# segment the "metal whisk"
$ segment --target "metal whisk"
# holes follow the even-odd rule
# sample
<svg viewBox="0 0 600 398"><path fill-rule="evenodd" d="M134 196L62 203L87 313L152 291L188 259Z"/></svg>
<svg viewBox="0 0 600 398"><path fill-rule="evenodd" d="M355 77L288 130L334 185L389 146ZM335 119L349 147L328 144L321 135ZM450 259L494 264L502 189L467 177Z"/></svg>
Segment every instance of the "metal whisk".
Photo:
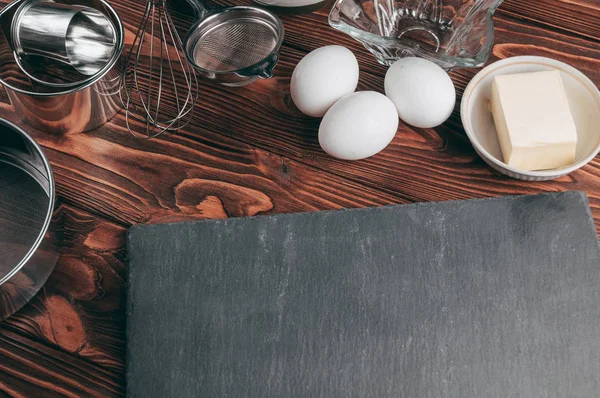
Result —
<svg viewBox="0 0 600 398"><path fill-rule="evenodd" d="M126 121L129 131L135 135L139 128L133 128L133 120L140 122L145 130L145 136L149 138L156 137L166 131L176 131L188 124L198 95L198 81L195 71L186 60L181 39L166 5L166 0L147 0L145 12L123 70L121 97L126 113Z"/></svg>

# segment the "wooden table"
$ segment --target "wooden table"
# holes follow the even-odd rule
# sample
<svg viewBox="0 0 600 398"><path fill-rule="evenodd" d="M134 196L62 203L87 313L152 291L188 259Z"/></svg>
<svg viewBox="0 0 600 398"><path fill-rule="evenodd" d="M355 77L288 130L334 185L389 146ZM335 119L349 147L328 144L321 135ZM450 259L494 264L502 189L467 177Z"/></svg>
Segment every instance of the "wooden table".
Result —
<svg viewBox="0 0 600 398"><path fill-rule="evenodd" d="M541 183L521 182L498 175L478 158L464 134L457 107L450 120L437 129L423 130L401 125L396 138L386 150L371 159L355 162L338 161L322 153L317 142L318 120L306 118L295 109L289 96L289 81L294 65L308 52L320 46L336 43L349 47L358 57L361 69L359 89L382 91L385 68L355 41L327 26L327 7L317 13L284 17L286 36L275 78L237 89L203 85L193 121L184 131L149 141L134 138L125 127L123 112L102 128L89 133L61 136L28 129L45 149L54 169L60 206L64 217L66 242L62 256L45 288L31 303L0 326L0 396L24 397L83 396L122 396L125 391L125 324L126 252L124 247L127 228L133 224L376 206L394 203L406 203L584 189L590 198L596 223L600 227L600 160L596 159L585 168L559 180ZM600 84L600 0L506 0L496 14L496 43L491 61L515 55L542 55L572 64ZM126 40L130 45L143 11L142 0L112 1L124 21L127 32ZM0 89L0 116L23 125L19 115L15 114L5 93ZM459 96L477 70L463 69L452 72ZM189 22L180 14L175 16L184 32Z"/></svg>

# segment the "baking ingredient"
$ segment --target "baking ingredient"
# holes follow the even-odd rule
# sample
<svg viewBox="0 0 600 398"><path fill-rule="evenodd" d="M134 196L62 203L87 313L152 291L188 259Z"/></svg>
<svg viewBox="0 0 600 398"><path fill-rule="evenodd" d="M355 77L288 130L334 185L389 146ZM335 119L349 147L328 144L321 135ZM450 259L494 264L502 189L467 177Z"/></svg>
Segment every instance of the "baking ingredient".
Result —
<svg viewBox="0 0 600 398"><path fill-rule="evenodd" d="M421 58L409 57L398 60L389 68L385 78L385 93L395 104L399 117L406 123L419 128L430 128L440 125L449 118L454 108L456 97L455 87L449 76L441 67L430 61Z"/></svg>
<svg viewBox="0 0 600 398"><path fill-rule="evenodd" d="M538 72L496 76L492 85L491 109L505 163L512 167L526 171L551 169L569 165L575 161L577 142L577 130L571 112L559 70Z"/></svg>
<svg viewBox="0 0 600 398"><path fill-rule="evenodd" d="M298 64L293 73L291 81L291 96L298 109L306 115L314 117L323 117L330 107L341 98L355 91L359 80L359 65L353 53L345 47L334 45L319 48L306 55Z"/></svg>
<svg viewBox="0 0 600 398"><path fill-rule="evenodd" d="M366 158L374 155L382 150L391 142L395 135L399 124L397 113L393 103L385 95L372 91L366 91L352 94L345 97L334 104L326 114L321 123L319 131L319 142L322 148L330 155L340 159L349 160L356 160Z"/></svg>

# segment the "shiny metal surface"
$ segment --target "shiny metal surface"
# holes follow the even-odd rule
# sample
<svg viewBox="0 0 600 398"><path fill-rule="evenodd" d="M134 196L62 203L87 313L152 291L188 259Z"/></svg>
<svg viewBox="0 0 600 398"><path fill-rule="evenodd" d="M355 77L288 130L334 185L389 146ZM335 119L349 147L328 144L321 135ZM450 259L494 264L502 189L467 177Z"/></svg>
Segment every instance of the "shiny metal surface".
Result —
<svg viewBox="0 0 600 398"><path fill-rule="evenodd" d="M270 78L279 58L278 52L283 40L284 34L283 24L279 18L270 12L260 8L251 6L239 6L213 10L209 10L197 0L190 0L200 15L200 19L189 31L184 42L185 53L188 60L203 78L228 86L242 86L253 82L260 78Z"/></svg>
<svg viewBox="0 0 600 398"><path fill-rule="evenodd" d="M12 3L5 7L0 14L0 65L0 82L5 88L16 113L20 114L29 125L45 131L64 134L77 133L90 130L108 122L120 109L119 90L121 83L121 67L120 59L124 41L124 31L120 18L112 7L105 0L77 0L83 6L95 9L107 16L114 27L116 43L114 53L106 65L97 73L89 77L81 84L73 86L66 86L64 77L51 68L44 68L44 63L37 63L36 75L37 79L33 79L21 69L11 46L11 29L16 11L28 0L21 0ZM56 84L40 84L38 80L55 82Z"/></svg>
<svg viewBox="0 0 600 398"><path fill-rule="evenodd" d="M30 77L42 84L46 83L57 85L56 82L38 79L34 72L28 72L42 62L44 68L58 68L63 77L64 85L78 85L104 68L111 58L116 48L116 30L110 19L97 9L82 6L49 2L41 2L41 0L26 0L17 10L12 22L11 35L14 49L18 56L23 59L21 63L24 70Z"/></svg>
<svg viewBox="0 0 600 398"><path fill-rule="evenodd" d="M58 231L58 215L54 213L55 194L53 177L50 165L42 150L28 134L18 127L0 118L0 254L0 321L4 320L26 304L41 288L52 271L58 258L60 238Z"/></svg>
<svg viewBox="0 0 600 398"><path fill-rule="evenodd" d="M188 124L198 96L199 88L196 74L183 54L183 44L164 0L147 0L145 11L123 70L123 86L121 92L121 97L126 113L126 122L130 132L135 135L132 124L136 122L144 124L144 138L153 138L167 131L176 131ZM174 98L175 107L167 107L161 98ZM139 126L135 131L140 131Z"/></svg>

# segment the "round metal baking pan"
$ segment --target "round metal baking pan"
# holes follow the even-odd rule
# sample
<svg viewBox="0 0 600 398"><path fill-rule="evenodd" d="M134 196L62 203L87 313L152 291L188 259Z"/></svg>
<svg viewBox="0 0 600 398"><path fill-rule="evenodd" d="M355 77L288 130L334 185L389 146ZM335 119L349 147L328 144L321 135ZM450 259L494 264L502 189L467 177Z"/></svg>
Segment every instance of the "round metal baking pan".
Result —
<svg viewBox="0 0 600 398"><path fill-rule="evenodd" d="M41 288L52 271L58 258L58 242L53 223L55 192L53 176L49 162L39 145L22 129L4 119L0 119L0 308L0 321L5 319L25 305Z"/></svg>

